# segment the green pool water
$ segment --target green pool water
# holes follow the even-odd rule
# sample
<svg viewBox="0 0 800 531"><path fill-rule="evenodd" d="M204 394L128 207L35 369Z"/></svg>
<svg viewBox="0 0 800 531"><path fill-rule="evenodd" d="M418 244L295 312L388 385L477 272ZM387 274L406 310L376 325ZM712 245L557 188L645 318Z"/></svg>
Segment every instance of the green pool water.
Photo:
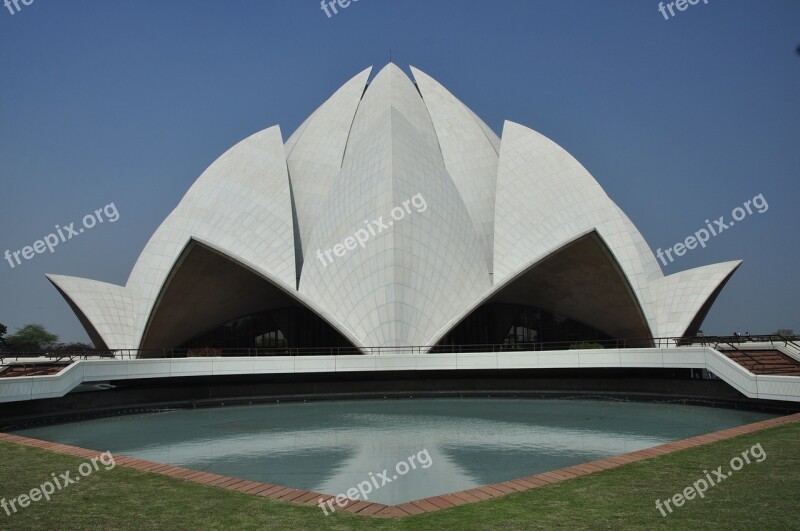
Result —
<svg viewBox="0 0 800 531"><path fill-rule="evenodd" d="M775 416L763 413L683 405L583 400L492 399L412 399L287 403L186 410L106 418L20 430L16 434L251 480L311 490L334 495L362 486L358 498L388 505L499 482L655 446L662 443L763 420Z"/></svg>

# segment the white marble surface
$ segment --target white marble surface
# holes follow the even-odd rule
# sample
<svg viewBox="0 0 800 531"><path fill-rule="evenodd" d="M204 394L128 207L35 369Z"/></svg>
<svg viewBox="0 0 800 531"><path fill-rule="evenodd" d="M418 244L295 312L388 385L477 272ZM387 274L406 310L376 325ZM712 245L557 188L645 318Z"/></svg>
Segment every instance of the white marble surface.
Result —
<svg viewBox="0 0 800 531"><path fill-rule="evenodd" d="M459 370L474 370L584 368L691 368L708 369L746 396L771 400L800 401L800 377L755 375L711 347L692 346L673 348L591 349L583 350L400 355L392 354L365 356L353 355L341 356L219 358L191 358L124 360L80 360L55 375L0 379L0 402L12 402L62 396L83 382L110 382L132 379L196 376L322 373Z"/></svg>

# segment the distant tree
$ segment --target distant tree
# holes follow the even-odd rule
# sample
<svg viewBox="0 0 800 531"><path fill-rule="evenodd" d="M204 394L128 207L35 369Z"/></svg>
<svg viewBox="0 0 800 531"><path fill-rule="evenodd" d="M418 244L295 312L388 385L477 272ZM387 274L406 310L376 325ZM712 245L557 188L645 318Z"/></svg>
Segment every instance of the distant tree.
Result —
<svg viewBox="0 0 800 531"><path fill-rule="evenodd" d="M5 337L4 337L7 332L7 328L5 324L0 323L0 349L1 349L6 346L6 341Z"/></svg>
<svg viewBox="0 0 800 531"><path fill-rule="evenodd" d="M41 324L29 324L24 326L11 335L7 337L6 341L9 348L14 351L21 352L34 352L43 350L55 344L58 340L58 336L49 332Z"/></svg>
<svg viewBox="0 0 800 531"><path fill-rule="evenodd" d="M90 344L76 342L74 343L56 343L51 345L49 349L55 352L77 352L94 351L95 347Z"/></svg>
<svg viewBox="0 0 800 531"><path fill-rule="evenodd" d="M579 343L574 343L570 345L570 350L581 349L605 349L604 345L594 342L583 342Z"/></svg>

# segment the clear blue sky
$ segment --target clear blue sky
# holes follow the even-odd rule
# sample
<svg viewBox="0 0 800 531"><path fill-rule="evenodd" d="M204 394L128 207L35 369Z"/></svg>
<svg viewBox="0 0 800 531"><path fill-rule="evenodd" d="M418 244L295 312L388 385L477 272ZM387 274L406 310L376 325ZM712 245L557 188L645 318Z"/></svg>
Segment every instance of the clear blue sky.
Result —
<svg viewBox="0 0 800 531"><path fill-rule="evenodd" d="M582 162L639 228L653 249L669 247L759 193L767 199L769 211L751 216L663 269L667 274L720 261L743 259L744 263L723 292L703 327L707 333L770 332L778 328L800 329L800 295L797 273L800 256L800 54L800 1L709 0L665 20L652 0L477 1L409 0L360 0L328 19L317 0L162 1L36 0L14 15L0 5L0 253L17 250L113 201L121 216L115 224L104 223L15 268L0 261L0 320L12 330L29 322L40 322L66 340L88 340L76 317L43 275L55 272L123 284L148 238L207 166L232 145L256 131L279 123L285 138L339 86L368 65L385 66L391 48L394 62L406 70L410 63L436 78L500 133L505 118L531 127L555 140Z"/></svg>

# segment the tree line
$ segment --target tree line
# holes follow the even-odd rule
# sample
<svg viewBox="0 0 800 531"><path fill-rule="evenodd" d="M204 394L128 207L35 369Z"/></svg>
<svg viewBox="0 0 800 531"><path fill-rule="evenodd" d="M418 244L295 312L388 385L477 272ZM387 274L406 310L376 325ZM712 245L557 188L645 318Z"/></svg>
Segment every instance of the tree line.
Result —
<svg viewBox="0 0 800 531"><path fill-rule="evenodd" d="M92 345L84 343L62 343L57 335L50 332L42 325L33 323L25 325L8 336L8 327L0 322L0 351L11 353L30 353L53 352L81 351L94 350Z"/></svg>

